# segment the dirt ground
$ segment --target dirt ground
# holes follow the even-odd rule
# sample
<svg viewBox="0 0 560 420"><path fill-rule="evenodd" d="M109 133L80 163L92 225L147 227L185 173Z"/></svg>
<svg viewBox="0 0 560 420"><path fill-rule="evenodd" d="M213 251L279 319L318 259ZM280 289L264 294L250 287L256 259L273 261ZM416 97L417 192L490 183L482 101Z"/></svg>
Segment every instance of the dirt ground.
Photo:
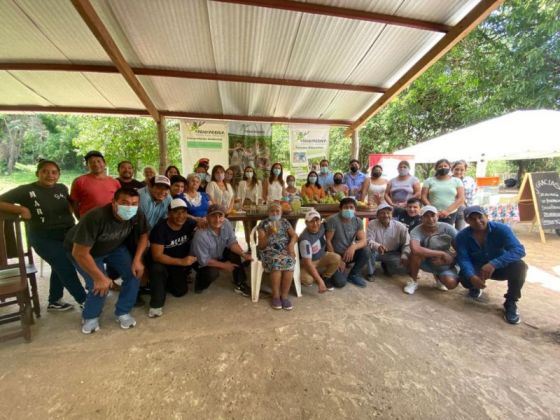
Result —
<svg viewBox="0 0 560 420"><path fill-rule="evenodd" d="M163 318L147 319L147 307L133 310L139 325L130 331L121 330L112 316L114 297L107 303L99 332L87 337L80 332L80 314L77 309L66 313L46 313L46 281L42 281L43 316L34 324L31 344L16 339L0 344L0 419L110 419L114 418L197 419L285 418L298 419L376 418L389 419L560 419L560 310L560 237L547 234L548 244L540 244L538 236L523 225L515 227L527 249L530 272L519 306L523 323L513 327L505 323L501 313L505 283L491 281L480 303L467 299L463 288L443 293L433 288L433 280L425 274L417 294L408 297L400 289L407 279L379 277L364 290L351 286L320 296L313 287L303 289L303 298L295 299L293 312L271 310L267 298L256 304L232 292L229 281L221 279L202 295L191 294L179 299L169 297Z"/></svg>

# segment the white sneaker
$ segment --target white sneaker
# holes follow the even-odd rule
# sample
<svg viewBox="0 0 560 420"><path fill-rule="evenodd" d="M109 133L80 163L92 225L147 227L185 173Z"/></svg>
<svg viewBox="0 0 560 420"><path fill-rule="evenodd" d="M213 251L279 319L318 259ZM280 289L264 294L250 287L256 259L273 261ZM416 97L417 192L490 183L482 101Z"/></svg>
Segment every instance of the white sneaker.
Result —
<svg viewBox="0 0 560 420"><path fill-rule="evenodd" d="M99 324L99 318L93 318L89 319L82 319L82 333L86 334L90 334L95 332L99 330L100 329Z"/></svg>
<svg viewBox="0 0 560 420"><path fill-rule="evenodd" d="M441 291L447 291L449 290L440 280L436 278L436 288Z"/></svg>
<svg viewBox="0 0 560 420"><path fill-rule="evenodd" d="M118 316L116 321L119 322L121 328L126 329L133 328L136 324L136 322L134 318L129 314L124 314L119 316Z"/></svg>
<svg viewBox="0 0 560 420"><path fill-rule="evenodd" d="M418 287L418 283L415 281L411 279L409 279L405 287L403 289L404 293L411 295L414 294Z"/></svg>
<svg viewBox="0 0 560 420"><path fill-rule="evenodd" d="M161 306L160 308L150 308L148 313L148 317L151 318L161 317L163 315L163 311Z"/></svg>

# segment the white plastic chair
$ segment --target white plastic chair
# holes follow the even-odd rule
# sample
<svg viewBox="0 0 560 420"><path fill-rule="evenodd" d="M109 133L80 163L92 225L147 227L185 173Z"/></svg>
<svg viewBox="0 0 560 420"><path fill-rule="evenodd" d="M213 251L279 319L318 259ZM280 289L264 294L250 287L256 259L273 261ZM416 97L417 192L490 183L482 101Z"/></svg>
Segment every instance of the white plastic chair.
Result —
<svg viewBox="0 0 560 420"><path fill-rule="evenodd" d="M258 302L260 292L262 277L264 271L262 263L258 258L257 253L257 245L258 241L257 226L252 229L250 236L250 242L252 259L251 266L251 286L252 302ZM299 258L299 251L296 243L295 250L295 256L296 262L294 270L293 281L296 291L297 297L301 297L300 265Z"/></svg>

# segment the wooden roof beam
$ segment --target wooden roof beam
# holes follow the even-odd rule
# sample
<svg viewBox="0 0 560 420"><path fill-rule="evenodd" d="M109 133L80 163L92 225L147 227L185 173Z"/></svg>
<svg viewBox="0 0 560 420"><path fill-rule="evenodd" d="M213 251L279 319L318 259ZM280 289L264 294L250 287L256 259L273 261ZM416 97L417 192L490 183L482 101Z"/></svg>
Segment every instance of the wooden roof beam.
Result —
<svg viewBox="0 0 560 420"><path fill-rule="evenodd" d="M483 0L475 7L455 26L427 53L409 70L354 122L350 126L345 134L349 137L354 130L358 129L385 106L390 100L396 96L413 82L417 78L448 51L465 37L471 31L477 26L493 11L502 4L504 0Z"/></svg>
<svg viewBox="0 0 560 420"><path fill-rule="evenodd" d="M212 0L219 2L253 6L291 11L304 13L330 16L349 19L366 21L390 25L409 27L411 28L436 32L446 33L452 28L444 24L416 19L346 8L287 0Z"/></svg>
<svg viewBox="0 0 560 420"><path fill-rule="evenodd" d="M188 71L140 67L130 67L136 76L152 76L176 78L208 80L273 85L336 90L365 92L370 93L385 93L387 89L378 86L366 85L358 85L338 83L291 79L261 77ZM59 63L13 63L9 62L5 63L0 63L0 70L15 71L57 71L80 72L107 73L120 73L116 67L109 65L81 64Z"/></svg>
<svg viewBox="0 0 560 420"><path fill-rule="evenodd" d="M160 122L160 116L159 112L142 85L127 62L112 38L108 30L94 9L89 0L72 0L73 5L99 42L113 62L118 70L122 75L156 122Z"/></svg>

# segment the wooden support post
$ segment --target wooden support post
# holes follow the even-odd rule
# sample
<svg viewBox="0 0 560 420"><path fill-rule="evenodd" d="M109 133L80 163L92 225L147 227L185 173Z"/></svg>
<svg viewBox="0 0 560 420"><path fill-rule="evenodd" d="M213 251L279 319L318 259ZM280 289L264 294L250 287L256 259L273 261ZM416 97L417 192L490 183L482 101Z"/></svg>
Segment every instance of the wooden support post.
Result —
<svg viewBox="0 0 560 420"><path fill-rule="evenodd" d="M358 130L354 130L353 129L352 134L351 155L352 159L358 159L359 161L359 152L360 146Z"/></svg>
<svg viewBox="0 0 560 420"><path fill-rule="evenodd" d="M159 173L163 174L167 166L168 159L167 158L167 142L166 123L166 119L163 117L161 117L160 121L156 122L157 127L157 131L159 150Z"/></svg>

